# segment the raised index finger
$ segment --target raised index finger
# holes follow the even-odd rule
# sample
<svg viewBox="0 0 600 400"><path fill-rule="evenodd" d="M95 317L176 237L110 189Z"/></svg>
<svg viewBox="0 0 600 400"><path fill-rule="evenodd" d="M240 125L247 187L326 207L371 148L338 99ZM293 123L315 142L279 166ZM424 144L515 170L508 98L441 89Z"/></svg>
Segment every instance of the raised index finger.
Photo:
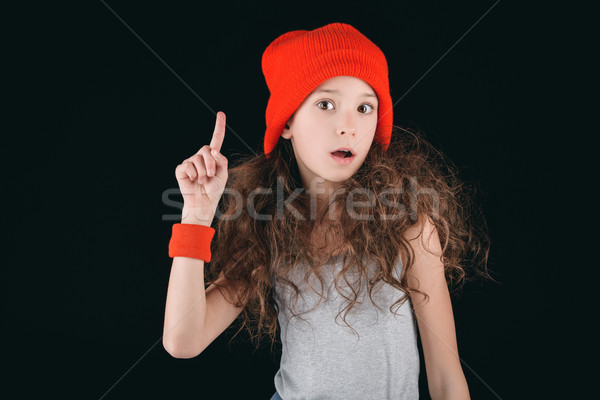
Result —
<svg viewBox="0 0 600 400"><path fill-rule="evenodd" d="M213 149L220 151L225 135L226 119L225 113L219 111L217 113L215 126L212 138L209 146Z"/></svg>

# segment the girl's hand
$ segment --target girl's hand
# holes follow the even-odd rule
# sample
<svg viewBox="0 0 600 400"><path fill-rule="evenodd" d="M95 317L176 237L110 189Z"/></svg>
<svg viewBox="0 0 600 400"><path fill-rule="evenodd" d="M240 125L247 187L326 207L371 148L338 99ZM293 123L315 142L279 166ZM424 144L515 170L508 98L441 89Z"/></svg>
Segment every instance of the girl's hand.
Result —
<svg viewBox="0 0 600 400"><path fill-rule="evenodd" d="M228 160L220 152L225 134L226 119L224 112L218 111L215 126L210 145L205 145L195 154L176 167L175 173L184 202L184 208L192 211L201 210L203 215L212 218L225 187L228 176Z"/></svg>

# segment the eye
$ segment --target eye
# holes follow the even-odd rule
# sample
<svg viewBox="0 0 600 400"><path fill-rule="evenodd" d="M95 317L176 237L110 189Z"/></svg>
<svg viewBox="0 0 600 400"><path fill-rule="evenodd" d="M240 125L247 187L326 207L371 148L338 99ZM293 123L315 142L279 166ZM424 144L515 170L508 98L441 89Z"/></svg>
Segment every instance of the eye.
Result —
<svg viewBox="0 0 600 400"><path fill-rule="evenodd" d="M330 108L323 108L320 106L319 105L323 103L329 103L333 105L333 103L329 100L322 100L318 102L317 101L317 105L320 109L325 110L330 110ZM375 108L374 106L368 103L366 103L359 106L359 108L365 106L370 108L372 110L370 111L362 112L365 114L370 114Z"/></svg>
<svg viewBox="0 0 600 400"><path fill-rule="evenodd" d="M364 112L367 113L371 113L374 109L374 107L370 104L366 103L360 106L361 107L366 106L371 108L371 111L369 112Z"/></svg>
<svg viewBox="0 0 600 400"><path fill-rule="evenodd" d="M328 100L322 100L318 102L317 105L320 109L324 109L318 105L320 104L323 103L328 103L332 104L332 102Z"/></svg>

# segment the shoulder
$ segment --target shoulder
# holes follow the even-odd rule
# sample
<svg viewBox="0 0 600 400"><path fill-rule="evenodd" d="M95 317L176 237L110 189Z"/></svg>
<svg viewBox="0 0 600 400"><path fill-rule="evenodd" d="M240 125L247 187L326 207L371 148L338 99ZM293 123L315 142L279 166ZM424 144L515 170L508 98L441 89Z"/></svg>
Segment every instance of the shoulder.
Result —
<svg viewBox="0 0 600 400"><path fill-rule="evenodd" d="M442 258L442 248L437 230L431 218L426 216L421 218L413 225L406 229L403 235L412 250L411 252L411 265L406 271L408 283L411 287L416 288L421 291L428 292L434 287L441 287L446 286L445 273L445 268ZM414 293L415 297L419 293Z"/></svg>
<svg viewBox="0 0 600 400"><path fill-rule="evenodd" d="M403 236L411 245L416 253L421 254L426 251L432 252L436 255L441 256L442 249L437 229L430 216L421 216L416 223L410 226L403 232Z"/></svg>

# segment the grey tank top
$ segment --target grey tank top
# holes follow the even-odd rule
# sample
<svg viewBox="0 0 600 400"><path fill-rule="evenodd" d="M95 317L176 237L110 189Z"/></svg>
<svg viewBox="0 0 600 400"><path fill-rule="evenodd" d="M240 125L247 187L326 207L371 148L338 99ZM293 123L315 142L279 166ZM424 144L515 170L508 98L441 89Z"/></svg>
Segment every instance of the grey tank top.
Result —
<svg viewBox="0 0 600 400"><path fill-rule="evenodd" d="M408 399L419 399L418 386L420 368L417 341L417 327L408 298L401 307L393 306L396 316L390 311L391 307L404 293L381 280L374 288L372 296L379 309L373 303L368 293L367 280L363 273L360 286L356 275L346 274L349 284L341 276L337 286L350 299L355 298L351 288L358 292L357 302L344 318L356 333L344 323L343 317L350 300L345 299L336 290L334 279L342 267L342 256L331 259L321 270L324 287L315 273L310 275L309 281L315 291L304 283L305 263L298 264L299 269L294 269L288 278L296 284L302 293L293 297L294 289L283 283L274 282L274 299L279 307L278 321L281 329L282 355L280 367L274 378L275 388L283 400L340 399ZM399 280L402 264L399 259L394 271ZM370 278L375 273L375 266L372 262L369 266ZM300 317L292 317L291 309Z"/></svg>

